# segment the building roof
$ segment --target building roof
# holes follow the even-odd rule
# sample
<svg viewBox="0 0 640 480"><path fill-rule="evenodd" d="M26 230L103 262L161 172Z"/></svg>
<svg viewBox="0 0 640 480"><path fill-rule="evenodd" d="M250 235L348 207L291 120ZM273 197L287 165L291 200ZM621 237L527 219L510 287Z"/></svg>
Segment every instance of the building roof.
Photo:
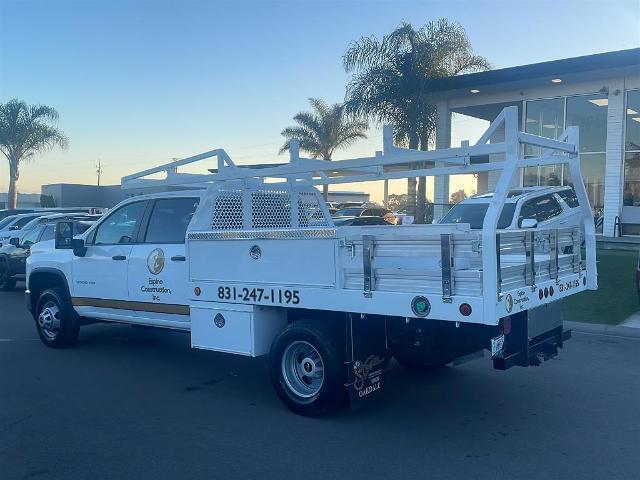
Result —
<svg viewBox="0 0 640 480"><path fill-rule="evenodd" d="M637 74L640 70L640 48L629 49L589 55L525 65L499 69L476 73L467 74L436 80L431 86L431 90L435 92L442 92L452 90L478 88L484 86L540 78L553 78L568 74L576 74L600 70L618 69L629 70Z"/></svg>

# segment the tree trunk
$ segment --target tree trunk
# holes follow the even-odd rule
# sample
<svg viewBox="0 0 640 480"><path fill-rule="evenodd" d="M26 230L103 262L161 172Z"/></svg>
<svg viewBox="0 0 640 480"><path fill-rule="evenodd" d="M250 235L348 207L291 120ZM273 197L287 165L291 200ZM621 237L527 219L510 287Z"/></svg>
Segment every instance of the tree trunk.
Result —
<svg viewBox="0 0 640 480"><path fill-rule="evenodd" d="M19 177L19 173L17 165L17 161L14 159L9 159L9 187L7 197L7 209L17 209L17 182Z"/></svg>

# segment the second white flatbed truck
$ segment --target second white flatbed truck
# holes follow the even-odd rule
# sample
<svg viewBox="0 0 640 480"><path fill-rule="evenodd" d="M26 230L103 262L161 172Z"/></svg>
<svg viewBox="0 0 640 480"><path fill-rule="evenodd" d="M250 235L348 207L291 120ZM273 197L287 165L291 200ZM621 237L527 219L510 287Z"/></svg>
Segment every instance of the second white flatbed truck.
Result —
<svg viewBox="0 0 640 480"><path fill-rule="evenodd" d="M192 347L251 356L270 354L271 379L278 396L292 411L314 417L334 410L349 398L354 407L383 387L383 376L391 357L411 368L431 368L489 349L495 369L534 365L555 355L570 334L562 328L561 298L597 287L594 225L580 170L577 128L571 128L557 141L518 132L516 109L506 108L476 145L423 152L393 147L390 129L385 129L384 151L373 157L327 162L300 158L294 143L288 165L259 169L237 167L221 149L124 177L123 188L161 184L197 186L201 189L133 197L117 206L78 239L66 222L59 223L55 241L35 245L27 265L27 301L42 341L50 347L65 347L75 343L81 325L99 321L138 324L190 331ZM502 171L481 230L471 230L468 224L336 227L316 185L486 171ZM546 230L533 219L523 219L522 229L497 230L497 223L511 185L521 168L549 164L568 165L581 212L572 223ZM178 174L175 168L214 156L218 158L217 170L203 175ZM523 159L520 153L524 143L547 149L540 157ZM474 159L491 154L504 154L504 162L475 163ZM504 141L488 143L497 128L504 128ZM166 179L160 181L143 178L166 171Z"/></svg>

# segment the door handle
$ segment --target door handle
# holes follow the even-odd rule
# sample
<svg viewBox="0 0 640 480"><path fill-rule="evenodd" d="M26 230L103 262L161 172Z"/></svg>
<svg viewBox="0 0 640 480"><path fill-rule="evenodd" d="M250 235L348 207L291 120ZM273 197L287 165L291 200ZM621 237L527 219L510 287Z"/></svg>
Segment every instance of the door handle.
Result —
<svg viewBox="0 0 640 480"><path fill-rule="evenodd" d="M178 256L173 256L171 257L171 261L182 261L180 262L186 261L186 257L182 255L176 255Z"/></svg>
<svg viewBox="0 0 640 480"><path fill-rule="evenodd" d="M112 259L117 261L121 261L126 260L126 256L122 255L116 255L112 256Z"/></svg>

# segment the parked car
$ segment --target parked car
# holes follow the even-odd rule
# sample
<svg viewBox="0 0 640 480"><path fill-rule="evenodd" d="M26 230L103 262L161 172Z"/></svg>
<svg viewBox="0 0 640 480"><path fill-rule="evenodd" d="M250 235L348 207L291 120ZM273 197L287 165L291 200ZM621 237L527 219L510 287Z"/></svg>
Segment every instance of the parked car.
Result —
<svg viewBox="0 0 640 480"><path fill-rule="evenodd" d="M370 207L355 207L343 208L337 211L333 216L335 220L359 217L368 217L373 216L382 218L390 224L396 224L396 217L391 211L383 207L375 206Z"/></svg>
<svg viewBox="0 0 640 480"><path fill-rule="evenodd" d="M354 217L338 218L334 219L335 226L362 226L381 225L385 225L389 226L391 224L381 217L375 216L362 216L358 217Z"/></svg>
<svg viewBox="0 0 640 480"><path fill-rule="evenodd" d="M0 290L6 291L10 291L14 289L17 280L24 279L26 258L30 255L31 246L39 242L54 239L55 233L56 219L49 219L49 221L43 222L24 232L21 237L12 237L6 245L0 248ZM74 234L78 235L86 231L94 222L83 220L84 221L76 220L74 223Z"/></svg>
<svg viewBox="0 0 640 480"><path fill-rule="evenodd" d="M99 215L92 215L78 212L62 213L53 213L44 211L46 212L41 212L30 218L28 222L24 223L24 220L19 221L14 223L8 230L0 231L0 247L7 243L10 238L16 237L20 237L30 230L43 223L49 223L55 220L59 221L66 220L95 220L101 216Z"/></svg>
<svg viewBox="0 0 640 480"><path fill-rule="evenodd" d="M336 207L338 210L346 208L357 207L362 207L364 206L364 202L360 201L350 201L352 202L348 202L336 203Z"/></svg>
<svg viewBox="0 0 640 480"><path fill-rule="evenodd" d="M21 235L20 230L32 220L47 214L49 212L43 211L45 212L38 212L14 215L6 218L2 221L0 221L0 247L7 243L10 238Z"/></svg>
<svg viewBox="0 0 640 480"><path fill-rule="evenodd" d="M570 186L564 187L532 187L510 190L497 224L498 229L517 229L522 228L524 220L530 220L524 225L555 228L578 221L579 214L578 200L574 191ZM442 224L459 223L468 223L471 229L482 229L484 218L494 193L490 192L472 196L458 203L451 208L438 223Z"/></svg>
<svg viewBox="0 0 640 480"><path fill-rule="evenodd" d="M328 202L327 200L326 204L330 214L332 215L336 213L339 209L339 204L336 202Z"/></svg>
<svg viewBox="0 0 640 480"><path fill-rule="evenodd" d="M0 220L2 220L10 216L14 216L19 214L30 213L34 212L34 209L1 209L0 212Z"/></svg>

